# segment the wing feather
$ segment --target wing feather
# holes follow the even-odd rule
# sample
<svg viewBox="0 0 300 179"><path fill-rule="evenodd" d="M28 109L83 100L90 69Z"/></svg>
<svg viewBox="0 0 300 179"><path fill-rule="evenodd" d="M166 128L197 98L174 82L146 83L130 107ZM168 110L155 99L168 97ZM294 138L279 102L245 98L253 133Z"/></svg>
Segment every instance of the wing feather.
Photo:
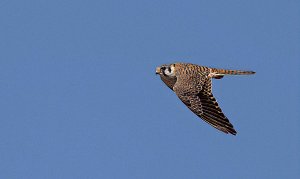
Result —
<svg viewBox="0 0 300 179"><path fill-rule="evenodd" d="M202 76L193 76L191 77L186 74L182 74L179 76L177 76L177 80L175 84L173 89L176 94L185 105L194 113L199 117L212 126L217 129L225 133L229 133L235 135L237 134L233 126L229 121L222 111L212 93L212 87L210 78L206 78Z"/></svg>
<svg viewBox="0 0 300 179"><path fill-rule="evenodd" d="M217 129L225 133L230 133L236 136L236 132L233 126L228 119L224 114L212 94L200 91L198 94L187 94L189 95L181 94L177 94L177 95L186 106L194 113L199 117L212 126Z"/></svg>

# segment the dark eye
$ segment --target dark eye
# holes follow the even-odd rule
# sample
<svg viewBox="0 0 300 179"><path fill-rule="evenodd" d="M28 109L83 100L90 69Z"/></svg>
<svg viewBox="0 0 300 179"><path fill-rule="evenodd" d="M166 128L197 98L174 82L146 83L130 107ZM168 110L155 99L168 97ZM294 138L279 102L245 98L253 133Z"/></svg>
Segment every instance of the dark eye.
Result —
<svg viewBox="0 0 300 179"><path fill-rule="evenodd" d="M171 68L169 66L168 69L169 73L171 73Z"/></svg>

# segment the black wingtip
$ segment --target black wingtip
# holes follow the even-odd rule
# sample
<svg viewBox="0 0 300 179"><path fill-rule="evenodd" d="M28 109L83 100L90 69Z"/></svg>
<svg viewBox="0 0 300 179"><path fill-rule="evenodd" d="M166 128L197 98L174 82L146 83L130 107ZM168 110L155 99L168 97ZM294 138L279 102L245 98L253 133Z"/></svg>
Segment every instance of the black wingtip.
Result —
<svg viewBox="0 0 300 179"><path fill-rule="evenodd" d="M235 129L231 128L222 128L224 129L216 128L227 134L230 134L236 136L237 132L236 133Z"/></svg>
<svg viewBox="0 0 300 179"><path fill-rule="evenodd" d="M234 135L235 137L237 133L234 129L234 132L230 132L230 134Z"/></svg>
<svg viewBox="0 0 300 179"><path fill-rule="evenodd" d="M234 135L234 137L237 133L235 129L233 128L227 128L227 132L230 134Z"/></svg>

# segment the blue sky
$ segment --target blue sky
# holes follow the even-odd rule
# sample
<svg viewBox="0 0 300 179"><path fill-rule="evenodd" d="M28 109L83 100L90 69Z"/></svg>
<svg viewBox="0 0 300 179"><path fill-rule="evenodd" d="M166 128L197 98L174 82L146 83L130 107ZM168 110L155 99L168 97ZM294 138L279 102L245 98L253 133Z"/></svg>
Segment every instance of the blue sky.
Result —
<svg viewBox="0 0 300 179"><path fill-rule="evenodd" d="M237 0L221 1L134 1L30 0L26 1L2 0L0 4L0 109L0 178L42 178L46 179L61 178L79 179L84 178L179 178L246 178L300 178L300 111L300 86L299 82L300 70L300 2L292 0L286 1ZM179 61L220 68L250 70L258 72L253 76L233 76L213 81L213 92L224 112L233 124L238 132L237 136L226 135L209 126L188 110L171 90L167 88L155 74L155 67L165 63L170 63Z"/></svg>

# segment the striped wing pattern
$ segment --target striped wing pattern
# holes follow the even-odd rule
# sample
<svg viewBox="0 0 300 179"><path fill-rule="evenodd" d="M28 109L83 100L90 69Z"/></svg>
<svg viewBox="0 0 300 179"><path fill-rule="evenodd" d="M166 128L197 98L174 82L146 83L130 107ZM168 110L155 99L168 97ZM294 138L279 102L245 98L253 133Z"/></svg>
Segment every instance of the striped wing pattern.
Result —
<svg viewBox="0 0 300 179"><path fill-rule="evenodd" d="M197 94L177 94L177 95L184 104L194 113L199 117L212 126L217 129L225 133L229 133L235 135L237 133L232 125L222 111L218 104L216 100L213 96L211 92L211 80L209 80L203 87L201 91Z"/></svg>

